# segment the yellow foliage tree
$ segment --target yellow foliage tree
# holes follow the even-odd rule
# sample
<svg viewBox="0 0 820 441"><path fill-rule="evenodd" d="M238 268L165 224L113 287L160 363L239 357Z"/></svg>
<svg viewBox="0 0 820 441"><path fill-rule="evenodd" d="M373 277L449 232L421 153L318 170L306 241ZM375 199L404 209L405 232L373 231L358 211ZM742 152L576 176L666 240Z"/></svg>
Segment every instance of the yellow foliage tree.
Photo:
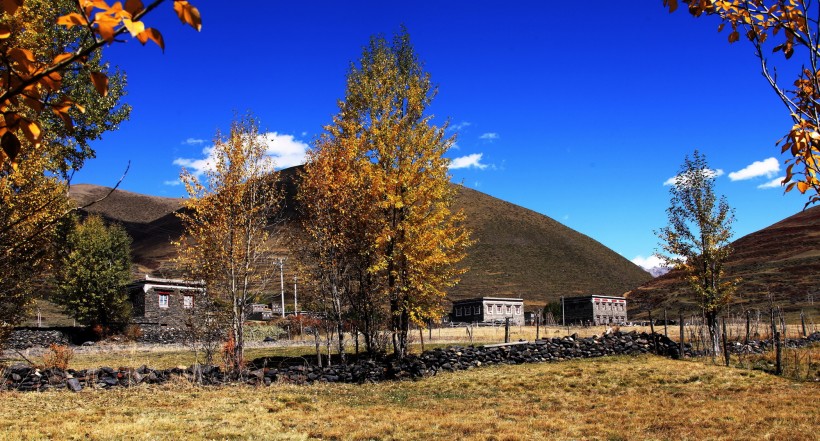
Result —
<svg viewBox="0 0 820 441"><path fill-rule="evenodd" d="M357 211L349 214L357 223L358 238L353 243L358 249L357 255L366 258L367 290L388 309L394 351L400 358L406 355L410 323L422 325L443 315L442 302L447 288L455 284L464 270L455 265L463 259L470 235L463 225L463 213L452 213L451 206L454 190L449 183L447 151L455 139L444 137L444 128L435 127L424 113L436 92L416 57L407 32L401 32L390 44L383 38L373 38L361 57L359 66L353 66L348 76L346 96L324 142L318 145L319 150L330 147L343 152L351 185L354 201L337 201L340 207ZM338 197L344 197L348 192L341 192Z"/></svg>
<svg viewBox="0 0 820 441"><path fill-rule="evenodd" d="M231 318L229 366L237 370L243 367L244 342L243 333L247 306L262 294L273 267L270 263L272 248L269 232L279 214L281 197L276 185L278 174L273 171L272 161L265 155L266 145L258 130L258 124L250 116L233 123L228 136L216 135L210 158L211 166L202 179L184 169L180 176L188 193L184 210L178 213L185 227L185 237L177 243L180 262L186 270L187 277L205 281L208 296L227 304Z"/></svg>
<svg viewBox="0 0 820 441"><path fill-rule="evenodd" d="M801 193L812 192L806 205L820 202L820 48L817 43L820 39L820 6L816 2L797 0L682 0L688 7L689 12L696 17L707 15L717 16L721 21L718 32L729 26L728 42L733 43L743 38L750 42L760 63L762 74L786 107L793 122L791 129L778 143L782 146L782 153L789 153L788 165L783 183L787 192L796 188ZM802 62L797 79L789 84L778 77L776 67L769 62L768 54L778 52L788 61L796 52ZM672 13L678 8L678 0L662 0Z"/></svg>

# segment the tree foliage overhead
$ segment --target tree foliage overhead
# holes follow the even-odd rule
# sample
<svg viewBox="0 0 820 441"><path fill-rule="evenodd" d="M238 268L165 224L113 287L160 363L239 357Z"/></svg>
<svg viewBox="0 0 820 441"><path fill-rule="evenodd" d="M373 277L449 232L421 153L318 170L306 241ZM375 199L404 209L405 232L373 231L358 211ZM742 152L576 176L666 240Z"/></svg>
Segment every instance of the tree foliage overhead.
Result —
<svg viewBox="0 0 820 441"><path fill-rule="evenodd" d="M402 356L406 353L408 329L411 323L422 325L444 313L441 304L446 288L455 284L464 270L455 266L464 257L470 236L462 224L463 215L450 210L454 192L449 183L447 151L455 139L444 137L444 128L436 128L425 111L437 92L416 56L407 33L402 31L390 42L380 37L374 38L364 50L358 66L352 65L348 75L346 94L332 125L326 127L327 133L311 154L305 177L313 194L305 196L315 224L312 234L328 238L333 249L360 260L353 266L363 263L359 280L365 282L361 292L373 296L374 301L388 310L395 354ZM341 187L320 184L321 175L331 171L343 174ZM340 218L344 230L335 231L332 222L319 221L322 212L330 213L326 219ZM321 204L328 197L336 199L331 206Z"/></svg>
<svg viewBox="0 0 820 441"><path fill-rule="evenodd" d="M686 157L670 190L670 207L666 210L669 224L655 233L662 241L661 247L662 251L656 255L667 264L684 270L687 282L695 293L706 318L716 352L719 348L717 318L722 309L730 300L737 281L725 279L724 265L731 252L730 239L732 234L731 227L734 220L734 213L723 196L719 200L714 192L715 172L709 167L704 155L695 150L692 158Z"/></svg>
<svg viewBox="0 0 820 441"><path fill-rule="evenodd" d="M270 264L272 249L270 231L281 210L281 195L276 186L278 173L274 172L271 158L265 155L266 145L258 130L258 123L249 116L233 123L227 137L217 133L211 156L211 168L205 172L202 179L186 170L180 175L189 195L184 204L185 210L177 213L184 225L186 238L177 243L181 262L189 278L205 281L207 295L226 302L231 318L231 337L233 341L232 368L242 368L244 345L243 333L245 318L245 307L262 295L273 268Z"/></svg>
<svg viewBox="0 0 820 441"><path fill-rule="evenodd" d="M145 6L141 0L127 0L124 5L118 1L112 5L102 0L80 0L72 2L55 2L52 8L40 9L44 14L33 21L25 16L38 8L28 4L34 0L11 0L0 3L4 15L0 23L0 119L0 167L9 164L16 169L21 150L27 146L20 139L26 139L31 146L42 143L45 129L43 113L50 112L69 132L73 130L77 112L84 113L83 100L64 93L63 84L73 73L83 73L93 85L99 95L105 97L109 92L111 81L104 71L89 69L84 66L102 47L113 43L117 37L129 34L144 44L150 39L164 49L164 41L159 31L145 26L141 19L165 0L156 0ZM174 8L181 21L199 30L202 24L198 10L186 1L174 0ZM60 28L72 30L72 37L65 40L49 40L48 36ZM33 49L38 40L50 42L51 51L38 51Z"/></svg>
<svg viewBox="0 0 820 441"><path fill-rule="evenodd" d="M778 143L782 146L782 153L788 152L789 156L784 184L787 192L796 189L802 193L811 192L807 205L820 201L820 6L817 2L802 0L683 0L692 16L713 15L722 20L717 30L722 31L728 24L729 29L728 42L733 43L744 37L752 45L760 62L762 74L785 106L793 122L793 126ZM779 78L776 67L777 63L770 63L768 55L781 53L785 60L791 60L794 55L800 64L797 78ZM672 13L678 6L678 0L662 0Z"/></svg>
<svg viewBox="0 0 820 441"><path fill-rule="evenodd" d="M66 244L57 273L57 293L54 299L57 303L63 305L67 313L84 325L116 329L122 327L130 318L131 307L125 287L131 280L131 258L130 253L131 239L122 226L116 224L108 225L98 216L90 216L82 222L71 228L65 239Z"/></svg>

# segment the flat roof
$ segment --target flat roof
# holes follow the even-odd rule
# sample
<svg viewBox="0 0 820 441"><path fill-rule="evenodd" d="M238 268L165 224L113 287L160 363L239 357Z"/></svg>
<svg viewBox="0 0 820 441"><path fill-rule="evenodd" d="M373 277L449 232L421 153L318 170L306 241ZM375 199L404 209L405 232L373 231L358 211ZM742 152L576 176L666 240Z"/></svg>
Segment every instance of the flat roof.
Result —
<svg viewBox="0 0 820 441"><path fill-rule="evenodd" d="M594 298L609 299L626 300L626 298L622 296L618 296L598 295L593 294L591 295L582 296L568 297L564 297L564 301L581 300L585 300Z"/></svg>
<svg viewBox="0 0 820 441"><path fill-rule="evenodd" d="M485 301L503 301L522 302L525 300L521 298L494 297L478 297L474 298L455 300L452 302L453 304L458 303L472 302Z"/></svg>

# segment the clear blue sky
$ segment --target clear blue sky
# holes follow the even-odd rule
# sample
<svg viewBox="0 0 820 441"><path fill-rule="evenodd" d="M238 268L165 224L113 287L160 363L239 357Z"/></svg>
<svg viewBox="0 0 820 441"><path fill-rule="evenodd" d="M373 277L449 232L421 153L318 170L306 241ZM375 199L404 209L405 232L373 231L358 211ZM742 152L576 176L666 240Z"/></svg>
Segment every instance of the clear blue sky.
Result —
<svg viewBox="0 0 820 441"><path fill-rule="evenodd" d="M455 164L469 166L451 170L453 181L545 214L601 242L630 260L651 255L658 245L652 231L665 225L669 194L664 182L675 175L685 155L697 149L706 154L711 166L724 172L717 180L717 189L736 210L735 238L756 231L801 210L806 198L762 185L783 174L783 159L774 143L791 127L785 109L761 76L750 46L740 42L730 46L712 18L693 19L684 9L670 15L659 0L640 2L465 1L367 2L223 2L195 0L204 20L201 34L179 23L168 3L145 20L162 31L167 45L164 55L153 43L143 48L134 40L105 49L107 59L127 72L131 119L95 145L97 154L72 182L113 186L130 159L132 168L120 188L153 195L182 196L185 190L176 184L181 164L197 164L217 129L227 130L235 113L254 112L286 166L299 161L301 149L317 137L336 111L336 101L344 96L345 76L350 63L357 60L372 34L391 36L405 24L417 53L440 90L430 110L439 124L449 118L458 135L457 148L449 153ZM759 160L762 176L740 180L729 178Z"/></svg>

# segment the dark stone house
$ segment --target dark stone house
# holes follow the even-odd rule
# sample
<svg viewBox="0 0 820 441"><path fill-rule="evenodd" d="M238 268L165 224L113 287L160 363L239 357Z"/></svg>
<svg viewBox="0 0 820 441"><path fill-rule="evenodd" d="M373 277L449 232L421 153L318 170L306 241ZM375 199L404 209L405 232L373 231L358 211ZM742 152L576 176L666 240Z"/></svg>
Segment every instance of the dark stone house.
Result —
<svg viewBox="0 0 820 441"><path fill-rule="evenodd" d="M178 279L167 279L145 276L145 278L132 282L127 288L132 307L132 322L143 328L150 327L170 327L177 328L184 324L186 313L193 310L198 299L205 294L205 286L203 281L189 281Z"/></svg>
<svg viewBox="0 0 820 441"><path fill-rule="evenodd" d="M452 322L473 323L500 323L505 321L508 316L510 319L510 323L516 325L524 325L524 299L516 298L488 297L474 298L454 301L450 318Z"/></svg>
<svg viewBox="0 0 820 441"><path fill-rule="evenodd" d="M596 325L619 324L625 324L627 321L626 297L595 295L587 295L589 296L569 297L563 299L563 314L567 324Z"/></svg>

